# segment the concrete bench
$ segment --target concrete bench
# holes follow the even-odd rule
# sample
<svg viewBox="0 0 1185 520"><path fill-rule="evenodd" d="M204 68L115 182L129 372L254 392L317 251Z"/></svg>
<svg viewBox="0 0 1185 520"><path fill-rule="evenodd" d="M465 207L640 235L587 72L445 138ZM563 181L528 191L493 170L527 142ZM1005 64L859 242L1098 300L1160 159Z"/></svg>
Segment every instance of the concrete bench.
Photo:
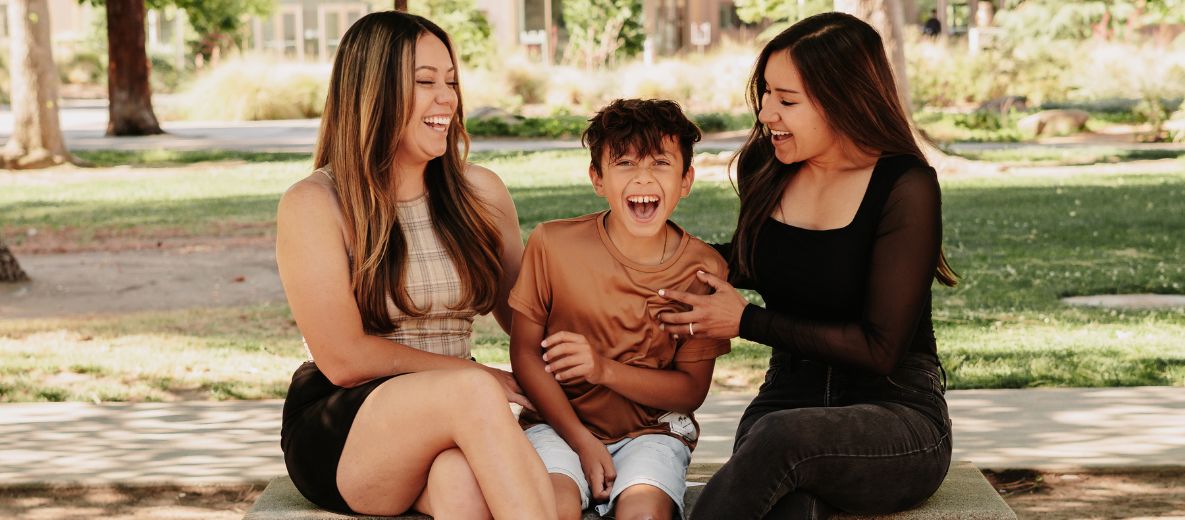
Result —
<svg viewBox="0 0 1185 520"><path fill-rule="evenodd" d="M965 461L953 462L947 476L940 488L932 497L916 508L895 514L871 516L843 515L839 517L845 520L918 520L941 519L992 520L1014 520L1018 518L982 474L972 463ZM393 518L349 515L344 515L321 510L309 502L297 491L288 476L272 479L243 520L335 520ZM686 510L690 510L703 489L702 485L691 485L684 498ZM411 514L395 517L403 520L431 520L427 515ZM584 516L584 520L599 520L600 516L588 511Z"/></svg>

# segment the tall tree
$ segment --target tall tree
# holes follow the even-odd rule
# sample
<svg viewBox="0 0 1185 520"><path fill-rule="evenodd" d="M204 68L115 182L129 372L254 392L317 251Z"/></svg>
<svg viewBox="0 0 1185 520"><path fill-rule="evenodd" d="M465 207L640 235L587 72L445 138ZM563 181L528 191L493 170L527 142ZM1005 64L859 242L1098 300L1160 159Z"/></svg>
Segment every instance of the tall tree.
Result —
<svg viewBox="0 0 1185 520"><path fill-rule="evenodd" d="M0 283L5 283L26 281L29 279L26 273L24 272L15 258L11 253L7 245L0 239Z"/></svg>
<svg viewBox="0 0 1185 520"><path fill-rule="evenodd" d="M150 135L163 133L153 110L151 98L150 74L151 68L146 49L145 19L146 9L145 0L106 0L108 48L108 77L109 121L106 134L112 136Z"/></svg>
<svg viewBox="0 0 1185 520"><path fill-rule="evenodd" d="M903 15L900 2L895 0L835 0L834 6L836 11L846 12L864 20L880 33L887 54L893 69L895 82L902 105L908 115L912 115L904 45ZM974 171L982 173L999 172L999 165L972 161L956 156L948 154L940 149L914 125L914 131L918 144L929 162L941 173L965 172Z"/></svg>
<svg viewBox="0 0 1185 520"><path fill-rule="evenodd" d="M880 33L894 72L894 77L899 96L907 114L911 114L910 94L907 76L904 43L903 14L901 2L893 0L835 0L835 9L858 17L870 24Z"/></svg>
<svg viewBox="0 0 1185 520"><path fill-rule="evenodd" d="M39 168L76 161L65 146L58 115L58 77L51 51L48 0L11 0L8 5L11 93L11 103L14 119L14 129L6 145L0 152L0 167L15 169Z"/></svg>

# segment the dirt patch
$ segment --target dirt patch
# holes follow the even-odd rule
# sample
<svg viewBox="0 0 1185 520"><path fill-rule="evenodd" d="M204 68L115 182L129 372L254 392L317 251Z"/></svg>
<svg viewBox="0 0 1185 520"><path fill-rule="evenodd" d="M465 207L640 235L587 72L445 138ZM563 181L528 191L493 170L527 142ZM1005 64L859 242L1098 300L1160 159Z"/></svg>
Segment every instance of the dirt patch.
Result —
<svg viewBox="0 0 1185 520"><path fill-rule="evenodd" d="M985 474L1021 519L1063 520L1078 519L1100 520L1107 519L1185 519L1185 467L1139 469L1096 469L1073 472L1037 472L1029 470L985 471Z"/></svg>
<svg viewBox="0 0 1185 520"><path fill-rule="evenodd" d="M284 298L274 259L274 248L250 244L243 246L229 242L211 242L180 247L145 250L101 251L25 256L19 260L32 281L0 285L0 318L38 318L135 312L203 307L252 305L267 302L282 302Z"/></svg>
<svg viewBox="0 0 1185 520"><path fill-rule="evenodd" d="M243 516L263 490L264 483L243 485L195 486L37 486L14 488L0 488L0 518L16 520L116 519L143 520L164 518L186 520L238 520Z"/></svg>

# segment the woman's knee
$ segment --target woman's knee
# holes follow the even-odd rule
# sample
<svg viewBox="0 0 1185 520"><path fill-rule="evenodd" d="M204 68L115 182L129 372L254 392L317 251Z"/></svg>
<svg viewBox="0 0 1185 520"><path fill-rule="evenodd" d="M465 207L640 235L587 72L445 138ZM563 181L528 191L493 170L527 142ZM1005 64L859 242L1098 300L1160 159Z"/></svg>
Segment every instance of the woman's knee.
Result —
<svg viewBox="0 0 1185 520"><path fill-rule="evenodd" d="M458 448L443 451L434 461L429 474L429 481L425 492L431 504L429 513L436 517L445 518L488 519L492 517L479 485L465 456Z"/></svg>
<svg viewBox="0 0 1185 520"><path fill-rule="evenodd" d="M463 369L443 371L441 375L441 382L448 393L458 404L474 406L489 406L495 403L503 405L507 404L504 391L495 377L485 370L478 368L465 368Z"/></svg>

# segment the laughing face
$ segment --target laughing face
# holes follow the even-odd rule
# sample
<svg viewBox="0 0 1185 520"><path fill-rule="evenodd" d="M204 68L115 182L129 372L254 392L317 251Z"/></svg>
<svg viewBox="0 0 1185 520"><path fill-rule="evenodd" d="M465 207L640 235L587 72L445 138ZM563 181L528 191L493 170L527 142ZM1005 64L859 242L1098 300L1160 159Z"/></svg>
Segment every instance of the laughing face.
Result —
<svg viewBox="0 0 1185 520"><path fill-rule="evenodd" d="M787 52L780 52L770 56L766 66L764 78L766 89L762 96L761 109L758 115L759 121L768 129L777 159L786 165L812 159L831 149L836 140L836 135L813 100L806 93L800 73Z"/></svg>
<svg viewBox="0 0 1185 520"><path fill-rule="evenodd" d="M435 158L444 155L448 145L448 132L454 118L458 103L456 72L452 57L444 43L434 35L426 33L417 40L415 54L414 90L411 114L395 153L396 162L406 166L422 165Z"/></svg>
<svg viewBox="0 0 1185 520"><path fill-rule="evenodd" d="M627 238L644 239L660 237L668 219L675 209L680 198L689 194L694 178L694 168L690 167L687 172L683 173L684 159L677 140L668 135L662 142L662 150L649 157L640 157L633 149L619 157L611 157L610 147L605 148L601 162L602 173L598 175L595 168L590 166L589 174L597 194L607 199L611 210L607 223L608 233L615 238Z"/></svg>

